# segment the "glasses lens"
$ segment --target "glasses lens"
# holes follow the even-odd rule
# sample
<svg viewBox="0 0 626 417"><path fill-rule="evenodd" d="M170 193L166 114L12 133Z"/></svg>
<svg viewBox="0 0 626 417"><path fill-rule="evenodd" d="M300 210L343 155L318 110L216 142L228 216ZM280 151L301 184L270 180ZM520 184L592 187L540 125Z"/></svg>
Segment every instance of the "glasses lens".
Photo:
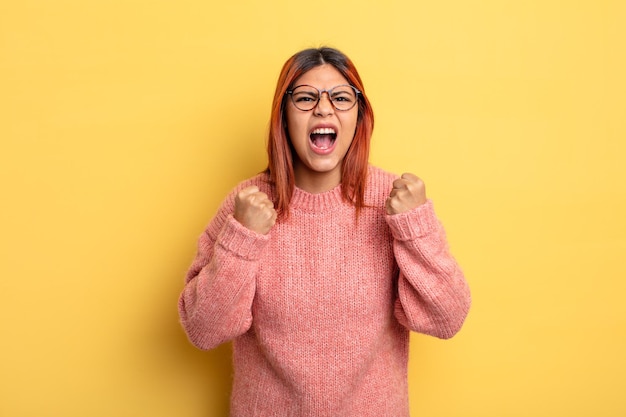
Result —
<svg viewBox="0 0 626 417"><path fill-rule="evenodd" d="M319 97L319 93L317 89L309 86L298 86L293 90L292 95L292 99L294 104L298 109L306 111L311 110L317 105Z"/></svg>
<svg viewBox="0 0 626 417"><path fill-rule="evenodd" d="M351 86L347 85L343 85L335 87L329 91L329 95L335 108L339 110L348 110L352 108L356 104L357 100L357 95L355 91Z"/></svg>

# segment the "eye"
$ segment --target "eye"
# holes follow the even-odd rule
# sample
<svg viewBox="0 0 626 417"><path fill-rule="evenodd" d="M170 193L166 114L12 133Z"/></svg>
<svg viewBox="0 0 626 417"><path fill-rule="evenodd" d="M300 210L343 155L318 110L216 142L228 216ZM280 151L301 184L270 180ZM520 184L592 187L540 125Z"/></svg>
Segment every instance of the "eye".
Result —
<svg viewBox="0 0 626 417"><path fill-rule="evenodd" d="M317 101L317 95L309 93L294 93L293 96L295 102L310 102Z"/></svg>
<svg viewBox="0 0 626 417"><path fill-rule="evenodd" d="M347 93L341 93L339 94L333 94L332 100L336 102L348 103L352 103L354 100L354 96Z"/></svg>
<svg viewBox="0 0 626 417"><path fill-rule="evenodd" d="M337 96L333 96L333 100L339 102L352 102L352 97L345 95L335 95Z"/></svg>

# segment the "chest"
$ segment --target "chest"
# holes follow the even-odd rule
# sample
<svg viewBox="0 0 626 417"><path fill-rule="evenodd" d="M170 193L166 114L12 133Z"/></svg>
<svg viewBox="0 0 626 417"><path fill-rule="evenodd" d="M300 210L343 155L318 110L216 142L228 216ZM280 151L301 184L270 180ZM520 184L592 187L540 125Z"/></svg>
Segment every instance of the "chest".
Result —
<svg viewBox="0 0 626 417"><path fill-rule="evenodd" d="M393 254L392 239L387 225L382 216L363 216L356 224L354 217L340 218L333 216L308 216L304 215L278 225L272 230L271 241L261 260L253 309L254 317L274 322L305 321L315 320L321 323L329 320L336 321L338 317L357 319L391 314L396 288L397 268ZM290 323L294 325L306 325L306 323Z"/></svg>

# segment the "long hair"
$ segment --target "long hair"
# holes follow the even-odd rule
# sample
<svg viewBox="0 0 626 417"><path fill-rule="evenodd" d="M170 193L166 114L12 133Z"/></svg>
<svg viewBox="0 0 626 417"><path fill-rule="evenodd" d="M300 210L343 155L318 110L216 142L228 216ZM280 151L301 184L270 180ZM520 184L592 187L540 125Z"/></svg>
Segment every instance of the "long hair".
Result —
<svg viewBox="0 0 626 417"><path fill-rule="evenodd" d="M371 136L374 125L374 117L372 108L364 92L363 84L354 64L345 54L333 48L323 47L317 49L306 49L297 53L287 60L280 73L273 101L270 120L269 135L267 146L268 158L268 171L275 194L275 207L280 216L287 216L290 202L295 186L293 163L294 151L289 139L285 113L287 98L287 92L298 78L311 69L326 64L331 65L340 72L349 83L362 92L358 97L358 113L357 124L353 140L342 163L341 191L343 199L355 206L357 216L365 204L364 197Z"/></svg>

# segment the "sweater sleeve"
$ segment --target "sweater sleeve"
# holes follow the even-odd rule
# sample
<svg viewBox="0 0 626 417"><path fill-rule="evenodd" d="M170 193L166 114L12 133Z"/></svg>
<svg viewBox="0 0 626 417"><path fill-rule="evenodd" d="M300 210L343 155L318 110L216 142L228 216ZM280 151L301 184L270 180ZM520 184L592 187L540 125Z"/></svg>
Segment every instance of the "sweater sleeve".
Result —
<svg viewBox="0 0 626 417"><path fill-rule="evenodd" d="M211 349L244 333L250 328L252 321L251 307L255 292L255 283L259 257L269 239L268 235L259 234L246 228L233 218L231 209L224 205L199 239L197 254L187 274L184 288L179 298L178 307L182 325L190 341L200 349Z"/></svg>
<svg viewBox="0 0 626 417"><path fill-rule="evenodd" d="M435 214L432 200L408 212L385 216L394 240L393 245L395 258L400 270L398 282L398 298L395 305L395 315L401 324L411 330L444 339L451 338L460 330L469 310L471 302L470 290L463 273L456 261L449 252L444 230Z"/></svg>

